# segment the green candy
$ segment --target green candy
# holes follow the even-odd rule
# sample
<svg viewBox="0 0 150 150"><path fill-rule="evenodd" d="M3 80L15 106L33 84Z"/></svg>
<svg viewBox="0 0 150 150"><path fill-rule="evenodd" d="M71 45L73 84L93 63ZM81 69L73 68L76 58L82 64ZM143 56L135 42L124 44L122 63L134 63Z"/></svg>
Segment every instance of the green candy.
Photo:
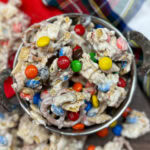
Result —
<svg viewBox="0 0 150 150"><path fill-rule="evenodd" d="M99 61L95 58L96 54L93 52L92 52L88 55L90 55L90 59L94 62L97 63Z"/></svg>
<svg viewBox="0 0 150 150"><path fill-rule="evenodd" d="M74 72L78 72L82 69L82 65L80 61L78 60L73 60L71 63L71 67L73 71Z"/></svg>

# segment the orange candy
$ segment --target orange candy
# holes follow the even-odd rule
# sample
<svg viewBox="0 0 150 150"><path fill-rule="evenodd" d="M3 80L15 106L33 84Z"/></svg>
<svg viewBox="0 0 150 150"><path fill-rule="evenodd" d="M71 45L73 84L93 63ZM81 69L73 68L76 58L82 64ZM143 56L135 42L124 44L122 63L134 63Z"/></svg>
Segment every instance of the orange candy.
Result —
<svg viewBox="0 0 150 150"><path fill-rule="evenodd" d="M106 128L96 133L98 136L103 137L107 136L108 134L108 128Z"/></svg>
<svg viewBox="0 0 150 150"><path fill-rule="evenodd" d="M38 74L38 70L36 66L32 65L28 65L26 68L25 73L26 77L30 79L31 79L35 78Z"/></svg>
<svg viewBox="0 0 150 150"><path fill-rule="evenodd" d="M87 149L88 150L95 150L96 146L92 145L89 145Z"/></svg>
<svg viewBox="0 0 150 150"><path fill-rule="evenodd" d="M79 82L78 82L73 85L73 89L78 92L80 92L81 91L83 87L81 83Z"/></svg>
<svg viewBox="0 0 150 150"><path fill-rule="evenodd" d="M75 125L72 127L74 130L83 130L85 127L85 125L81 123L79 123Z"/></svg>
<svg viewBox="0 0 150 150"><path fill-rule="evenodd" d="M126 109L123 113L122 116L125 118L128 116L132 109L129 107L127 108Z"/></svg>

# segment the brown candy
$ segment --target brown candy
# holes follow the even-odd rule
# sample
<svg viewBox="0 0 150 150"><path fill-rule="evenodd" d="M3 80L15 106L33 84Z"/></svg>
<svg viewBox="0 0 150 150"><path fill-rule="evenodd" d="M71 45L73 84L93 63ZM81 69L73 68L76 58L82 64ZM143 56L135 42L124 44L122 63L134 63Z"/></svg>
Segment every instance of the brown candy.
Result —
<svg viewBox="0 0 150 150"><path fill-rule="evenodd" d="M81 49L79 49L73 52L73 60L77 60L81 58L83 53L83 50Z"/></svg>

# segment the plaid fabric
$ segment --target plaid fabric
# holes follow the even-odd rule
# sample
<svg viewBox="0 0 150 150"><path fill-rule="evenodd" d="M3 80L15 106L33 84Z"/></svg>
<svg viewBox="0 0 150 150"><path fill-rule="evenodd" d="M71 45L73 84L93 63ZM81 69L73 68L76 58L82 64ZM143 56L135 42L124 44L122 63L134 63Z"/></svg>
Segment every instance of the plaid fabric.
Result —
<svg viewBox="0 0 150 150"><path fill-rule="evenodd" d="M66 13L74 12L75 13L83 13L92 15L100 17L108 21L114 25L119 29L122 31L127 30L125 31L130 30L128 26L127 27L127 22L136 14L142 5L145 1L146 0L43 0L43 1L48 4L46 5L58 7Z"/></svg>

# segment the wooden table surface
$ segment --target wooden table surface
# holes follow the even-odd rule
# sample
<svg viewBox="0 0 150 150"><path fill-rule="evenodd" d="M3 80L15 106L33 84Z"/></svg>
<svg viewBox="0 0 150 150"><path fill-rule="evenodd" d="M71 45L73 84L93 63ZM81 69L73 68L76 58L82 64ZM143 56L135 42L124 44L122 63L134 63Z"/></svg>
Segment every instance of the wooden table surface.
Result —
<svg viewBox="0 0 150 150"><path fill-rule="evenodd" d="M132 102L130 106L132 109L136 109L140 111L144 111L150 119L150 100L148 100L146 96L143 93L139 86L137 86L137 87L134 94ZM129 140L134 150L150 150L150 133L147 134L137 139L131 140ZM86 149L87 145L93 144L96 145L104 145L107 141L112 140L114 136L111 134L109 134L109 136L105 138L99 138L97 135L93 134L95 135L90 135L87 140L86 143L86 144L84 149Z"/></svg>

